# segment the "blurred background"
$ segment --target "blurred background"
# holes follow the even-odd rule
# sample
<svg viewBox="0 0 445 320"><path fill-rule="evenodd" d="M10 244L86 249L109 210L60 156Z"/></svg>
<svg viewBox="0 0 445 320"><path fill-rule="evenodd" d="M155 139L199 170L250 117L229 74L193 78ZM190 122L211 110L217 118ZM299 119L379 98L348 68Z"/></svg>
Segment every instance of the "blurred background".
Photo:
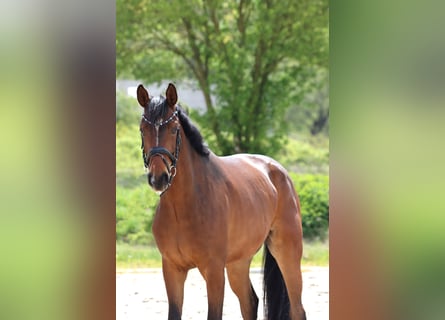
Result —
<svg viewBox="0 0 445 320"><path fill-rule="evenodd" d="M307 243L303 264L328 265L329 177L329 134L328 5L328 1L191 1L118 1L116 5L117 14L116 27L116 199L117 268L160 266L160 260L151 233L152 220L159 198L148 186L141 156L139 124L143 110L136 101L136 86L142 82L152 96L164 95L169 81L176 84L180 104L187 109L192 120L200 129L211 150L219 156L242 152L265 154L280 161L289 171L301 200L304 236ZM259 266L261 257L253 262Z"/></svg>
<svg viewBox="0 0 445 320"><path fill-rule="evenodd" d="M443 139L445 135L445 70L444 5L437 1L375 1L366 3L353 1L337 1L330 8L330 140L330 291L331 301L330 316L334 319L445 319L445 279L442 274L445 269L445 223L443 195L445 188L445 152Z"/></svg>
<svg viewBox="0 0 445 320"><path fill-rule="evenodd" d="M327 133L309 134L311 115L301 116L280 133L280 126L307 108L314 111L309 104L323 105L323 89L314 85L323 75L323 43L315 42L315 50L307 54L311 42L324 39L316 21L327 17L289 5L289 11L295 19L287 34L292 41L284 41L266 21L280 13L284 24L289 22L286 12L269 10L264 13L245 11L242 16L264 21L264 28L250 24L244 41L240 36L237 7L226 5L226 14L215 13L222 37L202 38L206 29L215 30L212 18L199 22L191 21L197 41L210 41L208 48L225 44L218 55L199 51L199 57L209 56L209 70L217 70L208 79L210 102L219 121L221 137L212 139L211 116L194 110L194 101L183 101L214 151L221 155L229 152L227 145L254 152L263 152L279 159L297 176L296 186L306 174L330 174L329 206L330 319L443 319L445 292L444 180L445 81L444 6L440 1L375 1L367 3L341 0L329 5L329 153L317 152L327 144L312 142ZM156 96L165 90L162 80L177 82L180 96L185 83L205 97L192 69L183 62L165 65L166 61L185 61L172 53L154 54L162 45L150 38L168 31L164 46L172 42L188 52L185 58L196 59L183 33L169 29L185 23L177 16L169 17L169 26L150 25L150 30L127 28L127 39L147 39L139 49L142 58L123 56L122 32L120 19L127 20L134 26L150 23L143 15L161 14L162 3L139 7L139 1L128 1L129 8L119 11L120 2L90 1L8 0L0 3L0 319L112 319L115 315L116 238L127 246L132 241L151 241L146 233L138 240L138 231L131 233L136 239L119 239L117 192L120 184L137 182L143 170L136 130L119 125L119 97L117 80L139 80ZM261 82L252 81L254 74L244 68L257 59L261 60L259 75L274 55L268 41L280 42L284 57L267 79L283 85L259 90ZM264 126L273 119L268 132L242 125L260 96L267 92L264 118L257 120ZM135 145L133 161L130 155L126 167L134 167L135 180L119 164L119 130L128 130L128 147ZM300 66L289 57L305 15L312 17L305 31L309 38L297 40L303 44L292 56L302 60ZM144 214L150 217L150 191L145 189L136 203L147 202ZM255 37L261 33L267 53L255 55ZM293 142L299 152L280 155ZM145 73L143 56L149 57L150 72ZM329 155L328 170L319 160ZM304 153L312 162L296 161ZM244 110L236 117L232 105ZM232 59L223 63L226 49ZM256 7L267 6L267 2L255 2ZM232 78L237 78L239 86L231 86ZM121 63L142 73L123 68ZM249 98L249 92L255 88L256 93ZM163 69L166 75L155 75Z"/></svg>
<svg viewBox="0 0 445 320"><path fill-rule="evenodd" d="M99 1L7 1L0 1L0 254L0 319L113 319L115 312L114 308L115 286L115 244L115 62L115 5Z"/></svg>

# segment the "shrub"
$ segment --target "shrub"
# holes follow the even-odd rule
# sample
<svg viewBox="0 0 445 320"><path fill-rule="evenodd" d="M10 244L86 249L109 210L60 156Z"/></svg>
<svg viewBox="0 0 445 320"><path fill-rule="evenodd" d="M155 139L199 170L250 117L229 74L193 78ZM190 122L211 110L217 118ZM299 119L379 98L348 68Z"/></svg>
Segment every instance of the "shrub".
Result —
<svg viewBox="0 0 445 320"><path fill-rule="evenodd" d="M275 158L290 171L300 173L323 174L327 174L329 170L329 153L328 140L321 138L317 141L312 141L316 139L293 138L289 137L285 146L276 156Z"/></svg>
<svg viewBox="0 0 445 320"><path fill-rule="evenodd" d="M116 94L116 122L122 125L127 125L127 126L139 123L142 112L142 108L138 104L136 98L129 96L122 92L118 91Z"/></svg>
<svg viewBox="0 0 445 320"><path fill-rule="evenodd" d="M151 232L152 220L159 198L155 193L148 189L147 184L142 184L134 188L129 189L121 187L117 187L116 194L116 237L118 241L120 241L132 244L142 244L147 245L153 243L153 238Z"/></svg>
<svg viewBox="0 0 445 320"><path fill-rule="evenodd" d="M327 175L313 175L309 174L299 175L291 172L291 177L294 182L295 188L300 200L302 220L304 238L308 239L325 239L327 235L329 223L329 179Z"/></svg>

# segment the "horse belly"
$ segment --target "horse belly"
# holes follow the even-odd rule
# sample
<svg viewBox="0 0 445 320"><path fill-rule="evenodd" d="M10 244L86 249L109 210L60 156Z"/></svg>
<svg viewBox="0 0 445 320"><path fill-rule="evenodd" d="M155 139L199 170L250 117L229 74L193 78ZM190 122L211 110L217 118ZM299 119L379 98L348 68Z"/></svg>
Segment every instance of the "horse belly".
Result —
<svg viewBox="0 0 445 320"><path fill-rule="evenodd" d="M271 204L261 200L253 201L249 204L248 200L244 199L243 203L244 205L242 210L232 212L229 224L228 249L228 262L229 262L252 257L261 247L269 233L273 212L273 208L269 205Z"/></svg>
<svg viewBox="0 0 445 320"><path fill-rule="evenodd" d="M230 161L231 167L229 171L230 182L227 187L226 200L229 208L228 231L228 261L233 261L252 257L261 247L269 233L271 224L277 207L277 192L269 177L267 163L254 157L246 156L233 156Z"/></svg>

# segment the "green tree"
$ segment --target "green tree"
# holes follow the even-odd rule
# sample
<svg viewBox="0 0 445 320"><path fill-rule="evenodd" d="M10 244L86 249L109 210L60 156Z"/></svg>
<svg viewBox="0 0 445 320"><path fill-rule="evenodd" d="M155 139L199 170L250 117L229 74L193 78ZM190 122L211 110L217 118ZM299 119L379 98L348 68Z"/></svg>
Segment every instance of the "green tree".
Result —
<svg viewBox="0 0 445 320"><path fill-rule="evenodd" d="M142 109L138 108L135 108L135 99L132 97L126 95L125 93L118 91L116 94L116 123L127 126L135 125L139 122L141 117Z"/></svg>
<svg viewBox="0 0 445 320"><path fill-rule="evenodd" d="M324 70L318 70L318 72L306 82L304 91L302 89L303 95L292 104L287 111L286 120L293 124L293 128L295 132L314 135L323 134L327 136L328 134L329 101L328 73Z"/></svg>
<svg viewBox="0 0 445 320"><path fill-rule="evenodd" d="M148 82L158 82L165 79L178 80L186 78L195 78L203 94L207 112L200 121L207 133L211 133L215 140L213 148L224 154L236 152L248 152L274 154L281 146L286 129L285 112L288 107L303 100L310 79L321 69L327 69L328 59L328 0L242 0L234 1L200 0L185 1L117 0L117 65L118 75L130 75Z"/></svg>

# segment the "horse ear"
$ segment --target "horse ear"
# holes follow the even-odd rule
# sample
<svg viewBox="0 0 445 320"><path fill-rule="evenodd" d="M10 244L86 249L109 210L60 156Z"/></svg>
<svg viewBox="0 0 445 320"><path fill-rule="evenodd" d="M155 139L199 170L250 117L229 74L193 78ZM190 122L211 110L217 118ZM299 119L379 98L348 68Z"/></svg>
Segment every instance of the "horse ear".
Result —
<svg viewBox="0 0 445 320"><path fill-rule="evenodd" d="M149 95L147 91L143 86L141 83L137 88L137 99L140 105L144 108L149 105L150 100Z"/></svg>
<svg viewBox="0 0 445 320"><path fill-rule="evenodd" d="M177 92L175 86L171 83L170 82L166 91L166 96L167 102L169 107L174 108L177 102Z"/></svg>

